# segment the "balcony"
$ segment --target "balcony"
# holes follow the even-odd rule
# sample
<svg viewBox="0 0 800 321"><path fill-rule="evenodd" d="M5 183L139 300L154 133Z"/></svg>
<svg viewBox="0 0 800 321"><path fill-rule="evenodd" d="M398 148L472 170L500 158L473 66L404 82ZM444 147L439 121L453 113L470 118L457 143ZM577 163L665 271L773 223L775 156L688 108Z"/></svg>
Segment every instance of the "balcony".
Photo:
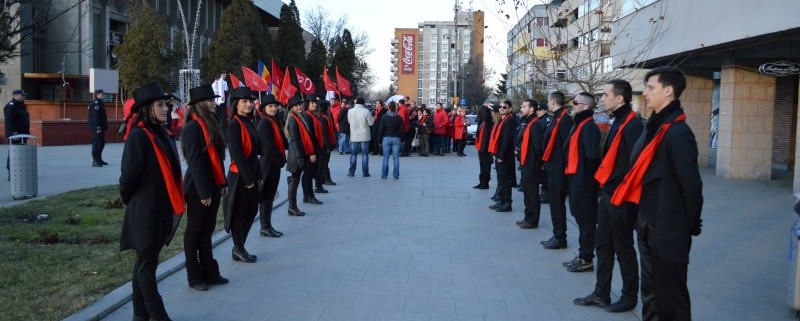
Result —
<svg viewBox="0 0 800 321"><path fill-rule="evenodd" d="M391 60L392 63L396 63L398 62L398 58L396 57L392 57Z"/></svg>
<svg viewBox="0 0 800 321"><path fill-rule="evenodd" d="M391 40L391 44L394 45L398 44L399 43L399 39L395 38L392 38Z"/></svg>
<svg viewBox="0 0 800 321"><path fill-rule="evenodd" d="M396 66L392 66L390 69L390 70L392 73L397 72L398 68Z"/></svg>
<svg viewBox="0 0 800 321"><path fill-rule="evenodd" d="M392 81L397 81L399 78L396 76L391 76L389 79Z"/></svg>
<svg viewBox="0 0 800 321"><path fill-rule="evenodd" d="M397 48L393 48L389 51L393 54L397 54L399 51L399 49Z"/></svg>

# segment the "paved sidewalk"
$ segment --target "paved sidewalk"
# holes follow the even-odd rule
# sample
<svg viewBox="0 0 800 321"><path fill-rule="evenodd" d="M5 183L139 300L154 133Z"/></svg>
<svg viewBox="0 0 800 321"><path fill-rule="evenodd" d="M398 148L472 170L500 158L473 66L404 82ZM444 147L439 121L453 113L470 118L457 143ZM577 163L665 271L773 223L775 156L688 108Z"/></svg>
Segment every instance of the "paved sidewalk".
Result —
<svg viewBox="0 0 800 321"><path fill-rule="evenodd" d="M332 193L317 195L326 204L319 206L299 204L306 217L287 217L285 205L275 211L275 226L286 234L280 239L265 239L252 232L247 248L260 259L254 264L231 262L231 241L225 241L214 250L222 272L232 283L200 292L188 288L183 269L158 283L171 317L176 320L577 320L639 320L639 307L632 313L610 314L596 308L574 306L571 300L589 293L594 286L594 273L569 273L560 265L577 253L577 227L570 222L568 250L544 250L537 242L549 238L551 231L548 207L544 206L539 230L519 230L513 222L522 216L522 194L514 192L514 213L496 213L487 209L492 190L475 190L470 187L477 182L478 163L473 149L468 150L469 157L401 157L401 179L380 180L380 159L371 156L371 178L360 177L360 161L356 177L346 177L347 156L333 155L331 163L333 178L339 185L328 188ZM689 269L689 283L695 320L795 320L787 305L789 229L795 217L791 210L794 200L788 182L729 181L713 176L713 170L703 169L705 201L703 234L695 238ZM132 314L130 302L107 316L105 320L130 320ZM615 271L614 296L619 295L619 274ZM113 183L119 174L117 168L108 182ZM285 196L285 186L278 191Z"/></svg>

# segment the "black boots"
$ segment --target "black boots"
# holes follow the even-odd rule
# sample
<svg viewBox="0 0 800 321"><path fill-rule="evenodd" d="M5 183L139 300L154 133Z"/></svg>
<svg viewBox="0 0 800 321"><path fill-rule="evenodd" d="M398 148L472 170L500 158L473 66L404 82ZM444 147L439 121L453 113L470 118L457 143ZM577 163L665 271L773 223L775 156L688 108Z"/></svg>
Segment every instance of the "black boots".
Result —
<svg viewBox="0 0 800 321"><path fill-rule="evenodd" d="M260 204L260 212L261 210L260 220L261 226L260 231L260 235L266 237L282 237L283 233L274 229L271 221L273 201L265 201Z"/></svg>
<svg viewBox="0 0 800 321"><path fill-rule="evenodd" d="M317 193L328 193L328 189L327 191L323 186L321 182L317 181L316 186L314 192Z"/></svg>
<svg viewBox="0 0 800 321"><path fill-rule="evenodd" d="M303 199L303 203L305 203L319 205L323 204L322 202L315 198L316 197L312 195L310 196L304 196Z"/></svg>
<svg viewBox="0 0 800 321"><path fill-rule="evenodd" d="M297 192L299 184L299 179L289 176L291 177L287 177L288 191L288 204L289 202L288 211L288 215L293 216L303 216L306 214L300 210L297 205Z"/></svg>
<svg viewBox="0 0 800 321"><path fill-rule="evenodd" d="M489 189L489 184L490 176L488 175L483 174L479 174L479 184L475 186L473 186L473 188L478 189Z"/></svg>
<svg viewBox="0 0 800 321"><path fill-rule="evenodd" d="M232 260L237 261L248 263L252 263L256 262L257 257L248 253L244 247L244 242L247 236L245 231L244 224L238 222L234 222L231 227L231 234L233 239L234 245L232 251Z"/></svg>
<svg viewBox="0 0 800 321"><path fill-rule="evenodd" d="M256 258L255 258L248 253L247 252L243 247L240 247L234 246L232 252L232 257L234 261L238 261L248 263L252 263L256 262Z"/></svg>
<svg viewBox="0 0 800 321"><path fill-rule="evenodd" d="M334 181L333 183L330 173L330 169L328 168L326 168L324 169L325 173L325 178L323 184L325 185L329 185L333 186L337 185Z"/></svg>

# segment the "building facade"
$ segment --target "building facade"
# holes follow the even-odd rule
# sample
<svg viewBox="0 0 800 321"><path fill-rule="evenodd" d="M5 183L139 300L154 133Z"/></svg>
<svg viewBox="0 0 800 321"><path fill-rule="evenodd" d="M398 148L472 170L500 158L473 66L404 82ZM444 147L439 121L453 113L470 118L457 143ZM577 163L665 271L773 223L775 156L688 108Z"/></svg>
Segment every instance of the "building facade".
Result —
<svg viewBox="0 0 800 321"><path fill-rule="evenodd" d="M507 52L508 61L507 80L507 87L509 96L515 96L535 97L539 93L547 92L555 89L550 86L548 74L552 74L554 70L549 70L551 57L551 51L547 39L547 31L549 27L549 15L546 5L534 5L507 34L508 47Z"/></svg>
<svg viewBox="0 0 800 321"><path fill-rule="evenodd" d="M392 39L393 66L391 70L393 74L392 79L396 79L397 92L412 97L419 103L430 105L440 102L447 104L452 104L453 98L457 97L464 78L459 72L464 64L471 63L483 66L484 36L484 11L462 11L456 13L454 21L428 21L419 23L416 32L416 84L403 86L413 77L403 73L409 71L408 66L404 67L403 56L404 52L402 38L403 34L411 35L415 33L398 33L398 30L410 30L408 29L396 29L395 34L396 38Z"/></svg>
<svg viewBox="0 0 800 321"><path fill-rule="evenodd" d="M392 54L391 62L393 64L390 71L394 74L390 78L393 87L397 94L409 97L414 97L413 99L419 100L418 92L419 66L418 62L419 56L418 45L419 47L419 29L415 28L396 28L394 32L394 37L391 41L393 46L391 50Z"/></svg>
<svg viewBox="0 0 800 321"><path fill-rule="evenodd" d="M687 123L691 126L697 138L701 164L716 167L716 175L727 178L771 180L774 168L794 170L794 192L800 191L800 173L795 165L798 157L797 139L800 56L800 22L794 14L800 10L800 2L790 0L774 1L767 4L743 0L722 1L658 0L631 6L614 22L614 26L626 26L632 35L645 34L653 19L663 19L669 27L660 35L661 41L639 60L618 64L623 68L633 63L644 62L645 68L668 65L680 67L688 76L688 85L680 100L688 115ZM644 41L642 37L628 37L614 44L612 52ZM683 13L676 15L660 15L662 11ZM707 12L714 12L713 20L706 17ZM711 141L715 136L719 142Z"/></svg>

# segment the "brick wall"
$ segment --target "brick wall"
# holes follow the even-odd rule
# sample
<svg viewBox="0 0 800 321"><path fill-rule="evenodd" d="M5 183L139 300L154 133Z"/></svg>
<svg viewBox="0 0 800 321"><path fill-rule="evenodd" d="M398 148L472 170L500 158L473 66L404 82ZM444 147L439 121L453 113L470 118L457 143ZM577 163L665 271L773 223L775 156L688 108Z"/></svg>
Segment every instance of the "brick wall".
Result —
<svg viewBox="0 0 800 321"><path fill-rule="evenodd" d="M796 140L797 100L798 80L797 75L792 77L776 77L775 102L775 113L773 123L773 143L772 160L773 164L783 165L790 168L794 166L794 159Z"/></svg>
<svg viewBox="0 0 800 321"><path fill-rule="evenodd" d="M694 76L687 76L687 86L680 98L682 106L687 116L686 122L692 130L696 138L698 151L698 162L700 166L704 167L708 166L708 162L710 151L710 130L711 126L710 121L713 91L713 80L709 78L705 78Z"/></svg>

